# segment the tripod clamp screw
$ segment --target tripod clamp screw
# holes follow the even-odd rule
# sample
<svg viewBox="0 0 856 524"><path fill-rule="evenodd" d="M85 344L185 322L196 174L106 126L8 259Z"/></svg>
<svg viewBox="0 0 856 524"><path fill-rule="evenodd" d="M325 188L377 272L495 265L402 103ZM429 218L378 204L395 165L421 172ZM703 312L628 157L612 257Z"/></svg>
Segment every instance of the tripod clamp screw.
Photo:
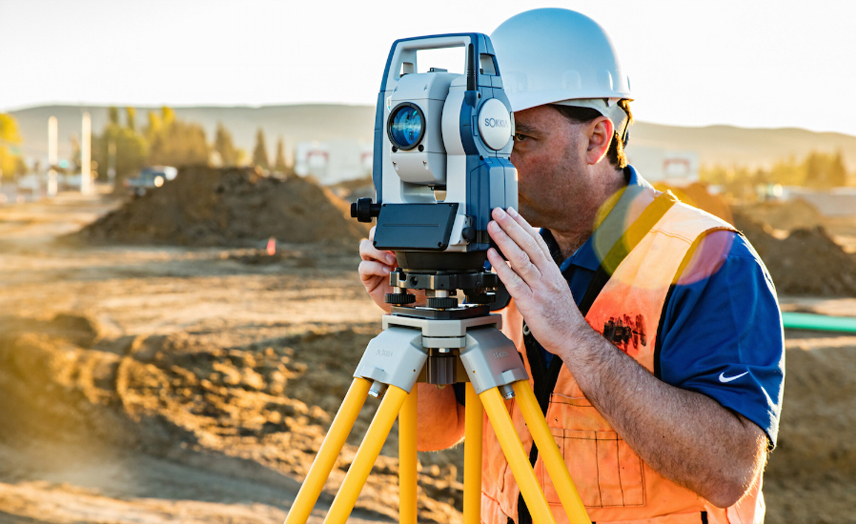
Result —
<svg viewBox="0 0 856 524"><path fill-rule="evenodd" d="M498 389L500 393L505 400L510 400L515 397L515 393L512 386L509 384L504 384L506 385L499 386Z"/></svg>
<svg viewBox="0 0 856 524"><path fill-rule="evenodd" d="M376 380L372 382L370 390L368 391L368 395L374 398L381 398L388 388L388 385Z"/></svg>

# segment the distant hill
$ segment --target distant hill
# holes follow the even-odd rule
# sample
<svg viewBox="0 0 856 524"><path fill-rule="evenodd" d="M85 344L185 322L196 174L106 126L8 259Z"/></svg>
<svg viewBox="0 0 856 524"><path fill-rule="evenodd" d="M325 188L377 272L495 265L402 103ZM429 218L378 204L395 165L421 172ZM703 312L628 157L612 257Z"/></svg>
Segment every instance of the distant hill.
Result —
<svg viewBox="0 0 856 524"><path fill-rule="evenodd" d="M680 127L638 122L631 128L630 152L635 144L665 149L697 152L701 164L764 166L792 155L799 159L813 150L831 152L841 150L849 169L856 170L856 137L838 133L819 133L797 128L751 129L720 125L703 127ZM282 137L290 154L296 142L313 140L352 139L370 143L373 137L374 106L358 106L326 104L250 107L174 107L178 118L199 123L205 128L209 140L213 140L217 123L221 122L232 132L236 145L249 153L253 150L256 130L260 127L264 129L272 158L277 138ZM69 137L73 134L80 137L80 117L85 110L91 114L94 133L99 133L107 121L107 106L85 106L58 105L27 108L10 112L18 121L24 140L22 151L28 157L45 158L47 149L47 120L52 114L58 118L60 158L70 155ZM137 107L137 126L145 126L148 111L160 111L154 107Z"/></svg>
<svg viewBox="0 0 856 524"><path fill-rule="evenodd" d="M856 170L856 136L830 132L820 133L798 128L744 128L722 125L699 127L683 127L637 122L631 127L628 151L634 144L668 149L697 151L701 164L742 165L753 167L768 166L780 159L785 159L790 156L800 159L812 151L834 152L840 150L850 171Z"/></svg>

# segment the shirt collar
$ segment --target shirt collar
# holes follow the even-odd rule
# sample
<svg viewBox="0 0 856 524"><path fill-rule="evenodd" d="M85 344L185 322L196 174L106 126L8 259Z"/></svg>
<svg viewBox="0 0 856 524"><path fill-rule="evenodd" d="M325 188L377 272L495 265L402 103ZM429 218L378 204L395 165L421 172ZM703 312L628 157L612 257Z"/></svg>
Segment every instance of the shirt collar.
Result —
<svg viewBox="0 0 856 524"><path fill-rule="evenodd" d="M565 260L561 260L561 254L558 244L550 231L542 228L541 233L547 244L553 257L563 273L572 265L592 271L596 271L602 259L619 239L627 228L653 200L656 195L653 186L637 173L633 167L628 165L624 170L627 185L616 194L617 201L612 198L604 205L608 206L614 202L611 208L592 234L586 241L575 253Z"/></svg>

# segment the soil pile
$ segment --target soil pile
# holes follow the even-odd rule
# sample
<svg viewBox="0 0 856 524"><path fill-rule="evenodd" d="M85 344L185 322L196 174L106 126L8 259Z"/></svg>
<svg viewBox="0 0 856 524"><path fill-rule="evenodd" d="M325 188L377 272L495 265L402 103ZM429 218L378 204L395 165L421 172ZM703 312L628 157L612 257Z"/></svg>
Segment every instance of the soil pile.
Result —
<svg viewBox="0 0 856 524"><path fill-rule="evenodd" d="M739 206L737 210L740 214L747 216L759 223L770 225L773 229L787 231L798 229L807 229L822 226L827 232L847 253L852 254L856 253L856 218L853 214L847 215L824 215L818 209L822 209L802 198L786 202L765 202L756 204Z"/></svg>
<svg viewBox="0 0 856 524"><path fill-rule="evenodd" d="M285 179L260 176L252 170L244 168L215 169L207 167L191 166L181 170L176 179L131 201L78 232L74 238L93 243L166 244L196 246L258 246L272 237L280 242L295 243L329 242L356 245L357 240L367 235L367 227L345 216L350 214L348 205L328 190L309 180L294 175Z"/></svg>
<svg viewBox="0 0 856 524"><path fill-rule="evenodd" d="M303 479L350 384L352 367L378 326L312 326L292 336L249 343L242 346L222 347L209 334L179 333L109 339L89 316L59 315L49 321L0 317L0 418L16 430L0 437L27 440L29 435L112 444L176 460L176 450L197 450L264 467L250 472L257 478L277 473ZM777 447L771 456L765 477L768 522L844 522L856 501L856 442L851 437L856 424L856 338L802 338L815 335L789 332L787 356L788 385ZM460 522L462 447L443 452L420 454L419 522ZM398 492L397 433L394 428L356 505L361 510L392 519L397 515ZM358 444L376 410L377 402L369 398L332 473L323 498L328 503L352 463ZM220 472L237 474L238 467Z"/></svg>
<svg viewBox="0 0 856 524"><path fill-rule="evenodd" d="M772 201L737 207L736 212L758 223L767 224L774 229L789 231L797 229L808 229L825 225L825 219L812 204L802 199L797 199L789 202L776 202Z"/></svg>
<svg viewBox="0 0 856 524"><path fill-rule="evenodd" d="M832 297L856 296L856 259L847 253L830 237L822 226L809 229L795 229L784 239L777 239L769 226L760 224L740 213L734 213L734 224L750 241L767 267L779 293L789 295L810 295Z"/></svg>
<svg viewBox="0 0 856 524"><path fill-rule="evenodd" d="M212 452L257 463L270 470L299 479L304 478L351 383L353 368L378 326L326 327L313 326L294 336L235 347L222 347L208 337L183 332L113 339L103 337L96 322L86 316L60 315L49 321L0 317L0 419L14 424L16 438L25 439L27 435L54 435L59 439L100 442L143 451L158 456L174 456L176 448ZM462 488L455 464L461 464L461 448L444 453L420 454L420 492L418 501L420 517L427 522L447 522L460 519ZM391 518L397 517L398 488L397 431L392 431L356 507ZM330 494L339 488L378 404L369 398L327 483Z"/></svg>
<svg viewBox="0 0 856 524"><path fill-rule="evenodd" d="M764 481L768 523L816 523L853 522L852 510L856 505L856 442L852 437L856 424L856 339L850 336L822 335L816 332L787 331L786 371L787 375L782 416L777 447L771 454Z"/></svg>
<svg viewBox="0 0 856 524"><path fill-rule="evenodd" d="M790 295L810 295L832 297L856 296L856 260L837 244L822 226L823 218L811 204L801 200L785 203L765 203L741 207L731 210L721 198L710 194L702 184L695 183L685 187L658 186L660 190L668 189L674 192L681 201L709 212L733 224L738 230L742 231L758 253L768 269L779 294ZM785 238L776 237L789 232Z"/></svg>

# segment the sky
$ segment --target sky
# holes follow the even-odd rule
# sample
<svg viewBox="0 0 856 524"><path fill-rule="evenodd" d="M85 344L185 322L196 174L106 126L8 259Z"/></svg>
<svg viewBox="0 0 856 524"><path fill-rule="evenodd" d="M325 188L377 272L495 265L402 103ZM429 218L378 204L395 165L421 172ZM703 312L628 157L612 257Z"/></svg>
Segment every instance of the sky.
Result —
<svg viewBox="0 0 856 524"><path fill-rule="evenodd" d="M132 105L257 105L311 103L374 104L389 48L396 38L451 32L491 32L505 19L530 8L550 6L572 8L597 20L609 32L631 81L634 97L633 112L638 120L672 125L697 126L724 124L757 128L796 127L856 135L856 109L846 99L856 84L856 29L856 1L738 1L689 0L679 1L495 1L469 0L441 1L131 0L0 0L0 111L53 103Z"/></svg>

